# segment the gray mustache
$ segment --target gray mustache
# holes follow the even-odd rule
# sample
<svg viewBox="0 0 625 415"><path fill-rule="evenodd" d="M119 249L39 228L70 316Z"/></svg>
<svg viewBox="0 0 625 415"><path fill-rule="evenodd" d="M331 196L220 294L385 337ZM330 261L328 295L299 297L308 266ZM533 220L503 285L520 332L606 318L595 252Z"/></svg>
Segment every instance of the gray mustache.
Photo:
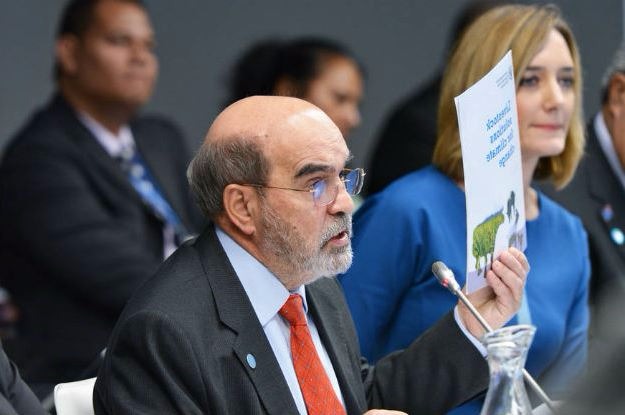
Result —
<svg viewBox="0 0 625 415"><path fill-rule="evenodd" d="M342 232L346 232L351 239L352 233L352 219L351 215L346 214L341 216L324 231L321 238L323 244L324 244L339 233Z"/></svg>

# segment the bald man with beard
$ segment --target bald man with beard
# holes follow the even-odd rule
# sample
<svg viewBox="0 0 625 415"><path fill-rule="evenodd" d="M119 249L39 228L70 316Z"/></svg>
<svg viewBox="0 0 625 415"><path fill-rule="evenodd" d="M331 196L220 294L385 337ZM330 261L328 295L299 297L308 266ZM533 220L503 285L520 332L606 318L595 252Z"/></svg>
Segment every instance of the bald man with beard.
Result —
<svg viewBox="0 0 625 415"><path fill-rule="evenodd" d="M289 342L292 329L280 310L294 296L300 296L307 326L322 373L313 379L315 386L325 386L336 406L332 413L362 414L369 408L389 408L415 413L441 413L485 390L489 377L486 362L472 342L483 333L480 326L461 305L405 350L382 359L374 368L362 360L354 327L339 285L331 276L344 271L351 265L351 196L360 192L364 172L344 169L351 155L339 130L320 109L300 99L283 97L250 97L232 104L216 118L190 168L190 183L203 211L214 224L192 242L187 243L168 259L159 272L139 289L122 314L115 329L95 387L94 403L97 414L307 414L328 413L314 410L291 354L297 346ZM503 253L494 268L497 276L486 290L475 293L471 298L491 325L498 328L517 311L528 267L524 254L513 249ZM372 409L369 414L390 412Z"/></svg>

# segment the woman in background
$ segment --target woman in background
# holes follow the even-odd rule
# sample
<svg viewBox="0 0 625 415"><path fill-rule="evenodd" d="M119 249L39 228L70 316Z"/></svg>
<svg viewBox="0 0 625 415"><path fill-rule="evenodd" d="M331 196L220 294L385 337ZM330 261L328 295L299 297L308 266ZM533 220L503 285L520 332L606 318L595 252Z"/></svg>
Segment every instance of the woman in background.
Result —
<svg viewBox="0 0 625 415"><path fill-rule="evenodd" d="M245 97L255 95L274 95L291 96L307 100L321 109L335 122L346 140L351 131L360 124L360 115L359 106L362 100L364 71L352 53L336 42L319 38L302 38L291 41L269 40L260 42L251 46L234 65L230 78L230 93L226 105Z"/></svg>
<svg viewBox="0 0 625 415"><path fill-rule="evenodd" d="M538 328L528 356L526 367L554 397L580 372L586 360L587 350L589 261L586 235L579 219L533 188L530 183L536 178L549 179L561 187L570 180L581 156L584 142L581 105L581 65L573 33L554 6L499 6L481 16L467 29L454 50L443 78L438 120L438 136L433 158L433 165L400 178L383 191L367 199L354 218L354 263L348 272L340 277L358 331L363 354L374 361L388 352L405 347L455 304L456 298L440 287L430 271L433 262L443 260L454 272L461 285L466 281L466 216L462 158L455 108L453 99L482 77L511 49L513 56L520 138L527 238L526 253L530 266L522 309L508 324L531 323ZM454 410L455 414L478 414L484 399L478 398Z"/></svg>

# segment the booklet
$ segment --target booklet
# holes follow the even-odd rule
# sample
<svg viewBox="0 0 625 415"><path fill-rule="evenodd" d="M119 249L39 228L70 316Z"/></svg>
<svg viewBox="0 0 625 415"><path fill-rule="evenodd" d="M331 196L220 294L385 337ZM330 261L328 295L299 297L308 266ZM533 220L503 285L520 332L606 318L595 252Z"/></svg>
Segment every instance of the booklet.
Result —
<svg viewBox="0 0 625 415"><path fill-rule="evenodd" d="M486 285L485 276L494 258L511 245L524 251L526 244L523 183L513 65L511 52L509 50L495 67L481 79L460 95L455 97L464 170L464 183L466 199L467 231L467 263L466 270L467 292L472 292Z"/></svg>

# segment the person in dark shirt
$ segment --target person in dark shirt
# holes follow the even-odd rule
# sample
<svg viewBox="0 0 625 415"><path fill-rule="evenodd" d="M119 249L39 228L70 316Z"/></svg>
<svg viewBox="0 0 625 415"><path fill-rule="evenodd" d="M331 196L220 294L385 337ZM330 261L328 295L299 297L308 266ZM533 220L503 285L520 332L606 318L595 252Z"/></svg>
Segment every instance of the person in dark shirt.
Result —
<svg viewBox="0 0 625 415"><path fill-rule="evenodd" d="M34 114L10 142L0 166L0 241L1 283L11 294L20 314L15 337L5 341L6 351L20 368L25 379L40 397L47 395L56 383L76 380L104 348L115 321L131 294L183 240L193 234L201 220L188 190L186 168L190 157L179 129L164 117L137 114L152 94L159 66L154 51L155 35L146 10L139 0L73 0L67 4L61 19L56 41L55 93L46 106Z"/></svg>
<svg viewBox="0 0 625 415"><path fill-rule="evenodd" d="M396 179L412 171L430 165L436 140L437 130L436 120L442 73L442 68L435 76L394 107L384 124L373 147L367 171L367 179L363 192L365 196L378 192ZM503 4L502 0L475 0L467 3L458 16L454 25L448 49L451 50L465 29L478 17L495 6Z"/></svg>

